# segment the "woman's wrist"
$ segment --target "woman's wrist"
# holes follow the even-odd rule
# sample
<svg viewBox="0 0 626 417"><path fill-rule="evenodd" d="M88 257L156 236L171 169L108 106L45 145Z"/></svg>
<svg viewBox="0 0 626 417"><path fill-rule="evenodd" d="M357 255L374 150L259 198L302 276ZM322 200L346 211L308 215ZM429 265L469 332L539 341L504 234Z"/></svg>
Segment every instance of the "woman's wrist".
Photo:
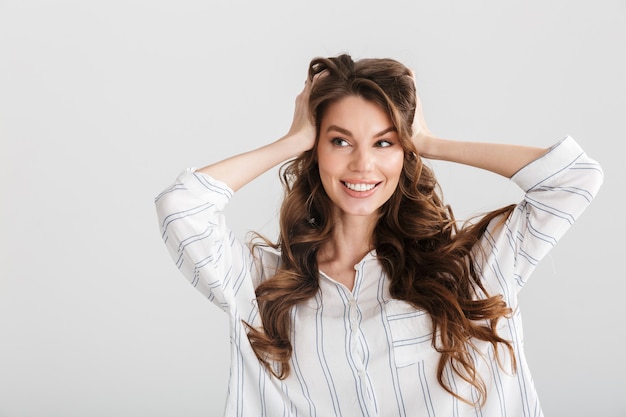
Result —
<svg viewBox="0 0 626 417"><path fill-rule="evenodd" d="M414 143L419 155L426 158L433 159L437 159L437 153L436 149L437 147L437 143L440 139L433 136L429 133L423 133L414 138Z"/></svg>
<svg viewBox="0 0 626 417"><path fill-rule="evenodd" d="M278 140L277 143L278 143L285 147L286 152L289 156L289 158L297 156L306 151L312 149L315 140L311 140L311 135L305 132L297 132L295 133L289 133Z"/></svg>

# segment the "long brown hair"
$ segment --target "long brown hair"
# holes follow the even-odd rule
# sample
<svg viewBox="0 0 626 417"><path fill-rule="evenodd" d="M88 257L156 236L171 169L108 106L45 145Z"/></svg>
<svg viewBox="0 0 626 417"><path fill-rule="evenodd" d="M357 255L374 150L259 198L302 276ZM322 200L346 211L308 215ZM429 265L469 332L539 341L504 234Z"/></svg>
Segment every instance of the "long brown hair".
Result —
<svg viewBox="0 0 626 417"><path fill-rule="evenodd" d="M486 386L477 371L472 352L476 338L490 343L497 354L498 343L504 345L511 354L514 370L515 360L511 343L498 336L495 330L497 321L512 312L500 295L490 296L480 279L476 266L476 244L493 218L509 215L512 205L487 214L475 223L459 227L449 206L444 204L438 183L431 169L424 164L411 139L416 100L415 84L409 69L393 59L365 59L354 62L348 54L336 57L315 59L310 62L309 77L325 72L313 85L310 96L309 107L319 135L319 127L329 105L347 96L358 96L377 104L388 114L397 130L404 153L404 164L399 184L391 198L381 207L373 238L378 259L389 279L389 288L391 295L429 313L433 329L433 347L441 354L438 369L438 380L444 389L466 402L472 402L455 394L443 376L447 364L459 376L477 389L480 404L486 399ZM277 243L265 242L281 250L282 264L274 276L259 285L256 293L263 329L256 329L249 325L248 337L260 361L278 378L286 378L290 371L289 360L292 355L290 310L293 306L314 296L319 289L317 253L324 243L330 240L333 228L332 205L322 186L316 159L317 141L315 147L285 164L280 171L286 194L280 212L280 234Z"/></svg>

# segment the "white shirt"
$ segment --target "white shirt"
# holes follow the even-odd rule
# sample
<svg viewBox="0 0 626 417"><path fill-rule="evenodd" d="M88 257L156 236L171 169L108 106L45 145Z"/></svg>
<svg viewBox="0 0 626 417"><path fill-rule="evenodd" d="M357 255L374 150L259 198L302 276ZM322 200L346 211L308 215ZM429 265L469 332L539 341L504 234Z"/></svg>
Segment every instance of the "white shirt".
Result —
<svg viewBox="0 0 626 417"><path fill-rule="evenodd" d="M481 240L487 255L480 268L482 278L490 294L501 294L515 313L512 318L499 320L498 334L512 342L518 366L516 374L510 371L510 358L504 347L499 351L504 368L497 366L492 346L484 342L474 341L482 352L474 352L477 368L488 387L487 403L480 409L467 405L445 391L436 380L439 353L432 348L432 328L428 314L390 296L388 288L389 282L373 251L355 265L355 283L352 291L320 271L320 289L314 297L292 309L292 343L291 374L284 380L276 379L259 363L249 343L242 320L260 327L254 289L259 283L271 277L280 262L280 255L273 250L256 248L253 254L248 245L238 241L227 227L221 212L234 192L223 183L190 169L183 172L174 183L155 199L163 238L178 268L194 287L228 314L230 320L231 368L225 416L316 416L320 417L341 416L543 416L523 350L523 335L517 295L536 265L590 203L602 182L603 174L599 165L587 157L572 138L566 137L543 156L522 169L511 179L527 193L502 228L490 227ZM448 368L443 372L453 388L463 397L475 399L475 392Z"/></svg>

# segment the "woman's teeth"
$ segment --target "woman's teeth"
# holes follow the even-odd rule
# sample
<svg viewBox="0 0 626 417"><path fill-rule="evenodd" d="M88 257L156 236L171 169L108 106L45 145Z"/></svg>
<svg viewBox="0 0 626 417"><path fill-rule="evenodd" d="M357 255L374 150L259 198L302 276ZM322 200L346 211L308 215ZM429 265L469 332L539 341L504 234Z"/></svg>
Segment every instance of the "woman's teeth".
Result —
<svg viewBox="0 0 626 417"><path fill-rule="evenodd" d="M354 191L361 192L368 191L372 189L377 185L375 184L365 184L363 183L353 184L345 182L344 181L344 185L349 189Z"/></svg>

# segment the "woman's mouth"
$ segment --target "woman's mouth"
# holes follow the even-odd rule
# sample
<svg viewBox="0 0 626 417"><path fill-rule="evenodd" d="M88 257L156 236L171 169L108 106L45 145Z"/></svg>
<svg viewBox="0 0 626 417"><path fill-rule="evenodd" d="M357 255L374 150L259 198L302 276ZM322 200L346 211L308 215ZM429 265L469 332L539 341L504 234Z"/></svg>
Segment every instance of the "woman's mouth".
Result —
<svg viewBox="0 0 626 417"><path fill-rule="evenodd" d="M343 181L342 180L343 185L350 190L357 192L363 192L370 191L376 187L376 186L381 183L351 183Z"/></svg>

